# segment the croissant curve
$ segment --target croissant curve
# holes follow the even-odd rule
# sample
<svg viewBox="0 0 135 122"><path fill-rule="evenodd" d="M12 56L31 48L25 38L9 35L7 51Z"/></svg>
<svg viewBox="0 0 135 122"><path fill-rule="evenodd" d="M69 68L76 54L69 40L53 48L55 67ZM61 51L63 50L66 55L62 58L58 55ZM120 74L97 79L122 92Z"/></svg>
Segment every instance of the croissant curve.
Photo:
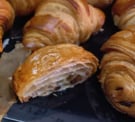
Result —
<svg viewBox="0 0 135 122"><path fill-rule="evenodd" d="M120 111L129 115L133 117L135 117L135 91L134 93L135 86L135 57L135 39L134 41L135 35L135 26L130 26L125 29L111 36L109 40L102 46L101 50L105 53L101 61L100 67L101 71L99 76L99 80L100 82L106 97L108 100L113 106L115 108L119 111Z"/></svg>
<svg viewBox="0 0 135 122"><path fill-rule="evenodd" d="M88 4L86 0L20 0L1 0L0 5L1 15L1 19L2 23L0 23L2 27L0 27L0 38L2 38L5 31L9 29L10 29L13 24L15 16L25 16L30 14L33 13L34 15L26 24L23 31L23 43L26 47L31 48L34 50L41 47L48 45L52 45L62 43L73 43L77 44L82 43L88 40L89 37L100 29L104 23L105 19L105 17L104 13L100 10ZM2 50L2 40L1 42L1 52ZM3 4L5 8L3 10Z"/></svg>
<svg viewBox="0 0 135 122"><path fill-rule="evenodd" d="M62 43L74 43L76 44L84 42L91 36L91 34L97 31L101 28L104 23L105 17L104 13L102 12L98 9L88 4L86 0L58 0L47 0L42 2L37 8L35 13L31 20L29 20L26 24L24 28L23 35L23 43L25 46L34 50L41 47L48 45L52 45Z"/></svg>
<svg viewBox="0 0 135 122"><path fill-rule="evenodd" d="M114 21L114 24L120 28L121 29L127 28L129 25L135 25L135 6L134 8L135 4L135 1L133 0L116 0L112 8L112 13Z"/></svg>

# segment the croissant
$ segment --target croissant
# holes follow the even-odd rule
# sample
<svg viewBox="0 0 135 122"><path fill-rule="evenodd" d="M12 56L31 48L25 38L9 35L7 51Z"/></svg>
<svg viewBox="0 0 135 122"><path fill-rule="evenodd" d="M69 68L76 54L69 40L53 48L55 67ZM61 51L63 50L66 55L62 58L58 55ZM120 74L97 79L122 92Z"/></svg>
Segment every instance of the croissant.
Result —
<svg viewBox="0 0 135 122"><path fill-rule="evenodd" d="M129 26L123 30L111 36L109 40L101 47L101 50L105 53L101 61L100 68L101 71L99 76L99 80L101 84L106 97L107 97L108 100L117 110L127 114L133 117L135 117L135 77L135 53L135 26Z"/></svg>
<svg viewBox="0 0 135 122"><path fill-rule="evenodd" d="M98 59L91 53L83 49L83 48L73 44L61 44L57 45L47 46L34 51L24 62L15 72L13 78L13 85L16 93L18 97L21 102L26 102L31 98L33 98L39 96L46 96L54 92L63 90L74 87L74 86L83 82L95 72L97 68L98 64Z"/></svg>
<svg viewBox="0 0 135 122"><path fill-rule="evenodd" d="M5 31L6 31L12 27L10 26L12 26L14 21L15 15L14 11L12 7L7 1L8 0L0 0L0 52L2 52L3 48L2 43L2 39Z"/></svg>
<svg viewBox="0 0 135 122"><path fill-rule="evenodd" d="M34 50L41 47L48 45L51 45L65 43L72 43L76 44L84 42L89 38L91 34L97 31L101 28L104 23L105 17L104 13L98 9L88 4L86 0L44 0L39 5L36 10L34 15L26 24L23 30L23 41L22 41L24 45L25 46Z"/></svg>
<svg viewBox="0 0 135 122"><path fill-rule="evenodd" d="M94 7L104 8L111 4L113 4L111 3L115 0L87 0L89 4L96 6Z"/></svg>
<svg viewBox="0 0 135 122"><path fill-rule="evenodd" d="M113 6L112 9L112 13L115 25L119 27L121 29L123 29L130 25L135 25L135 6L134 8L135 4L135 0L116 0L116 1Z"/></svg>
<svg viewBox="0 0 135 122"><path fill-rule="evenodd" d="M17 16L24 16L28 15L32 13L34 13L35 10L40 2L44 0L8 0L14 9L16 17Z"/></svg>

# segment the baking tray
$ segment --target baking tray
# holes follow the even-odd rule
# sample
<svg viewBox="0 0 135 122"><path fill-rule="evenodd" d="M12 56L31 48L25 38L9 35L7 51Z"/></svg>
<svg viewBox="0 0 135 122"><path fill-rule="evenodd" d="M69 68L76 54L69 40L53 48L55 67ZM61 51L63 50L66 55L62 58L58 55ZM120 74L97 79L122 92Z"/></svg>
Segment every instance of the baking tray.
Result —
<svg viewBox="0 0 135 122"><path fill-rule="evenodd" d="M67 89L66 91L55 93L47 97L39 97L31 100L30 102L22 104L18 102L13 105L4 117L2 121L3 122L134 122L135 120L135 119L132 118L124 114L117 112L107 101L102 91L99 83L97 77L99 73L99 71L97 71L97 72L94 76L90 77L87 81L71 89ZM101 59L103 55L101 51L100 52L100 48L105 41L114 33L118 31L119 31L117 27L115 27L112 20L111 11L111 6L107 7L104 11L106 15L106 21L103 27L103 31L98 32L98 33L93 35L87 42L81 45L82 46L96 55L99 59L100 60ZM10 51L14 48L15 44L18 40L21 40L22 34L22 28L25 23L30 17L27 17L23 18L17 18L13 27L4 37L4 39L10 39L10 42L3 51L8 52Z"/></svg>

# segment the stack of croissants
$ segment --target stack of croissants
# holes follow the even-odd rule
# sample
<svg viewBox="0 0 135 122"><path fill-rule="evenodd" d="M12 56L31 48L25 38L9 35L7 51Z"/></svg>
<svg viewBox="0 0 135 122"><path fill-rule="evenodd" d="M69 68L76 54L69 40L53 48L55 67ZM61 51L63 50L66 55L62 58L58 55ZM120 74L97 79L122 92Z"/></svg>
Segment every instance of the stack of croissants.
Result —
<svg viewBox="0 0 135 122"><path fill-rule="evenodd" d="M133 117L135 117L135 45L135 0L73 0L0 0L0 50L2 53L2 39L5 32L9 30L12 26L14 22L15 16L26 16L30 14L34 14L33 15L30 20L27 21L23 29L22 42L24 46L32 51L31 55L27 57L25 61L17 68L13 75L13 88L18 98L22 103L30 100L30 98L34 98L38 96L46 96L51 94L51 93L64 90L68 88L71 88L78 84L82 83L96 72L99 67L100 72L98 78L104 93L107 99L112 105L116 109ZM112 15L115 26L119 27L119 32L117 32L113 35L102 45L101 50L104 54L100 62L93 53L84 49L80 44L86 42L92 35L100 30L104 24L105 20L105 13L101 10L108 6L108 5L112 5Z"/></svg>

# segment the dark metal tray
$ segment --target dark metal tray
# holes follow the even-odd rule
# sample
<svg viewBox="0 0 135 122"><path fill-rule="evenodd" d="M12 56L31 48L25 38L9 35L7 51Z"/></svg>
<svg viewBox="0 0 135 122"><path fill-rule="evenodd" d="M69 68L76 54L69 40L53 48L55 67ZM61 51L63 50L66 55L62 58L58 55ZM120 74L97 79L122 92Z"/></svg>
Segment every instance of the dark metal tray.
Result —
<svg viewBox="0 0 135 122"><path fill-rule="evenodd" d="M47 97L41 97L33 99L30 102L22 104L18 102L18 103L14 104L5 116L2 121L5 122L134 122L135 120L132 118L126 115L120 113L115 110L107 101L104 96L97 78L98 72L95 75L90 78L84 83L73 88L59 93L56 93ZM102 58L102 54L100 50L100 48L105 41L114 33L118 31L117 27L115 27L112 20L111 11L111 7L107 7L105 11L106 17L106 21L104 26L103 27L104 31L98 33L94 35L85 43L80 46L82 46L86 49L92 52L100 59ZM10 38L10 44L3 50L6 51L6 52L12 50L17 40L21 40L22 32L22 28L24 24L29 18L30 17L26 18L22 18L24 19L17 18L13 27L5 36L5 38Z"/></svg>

